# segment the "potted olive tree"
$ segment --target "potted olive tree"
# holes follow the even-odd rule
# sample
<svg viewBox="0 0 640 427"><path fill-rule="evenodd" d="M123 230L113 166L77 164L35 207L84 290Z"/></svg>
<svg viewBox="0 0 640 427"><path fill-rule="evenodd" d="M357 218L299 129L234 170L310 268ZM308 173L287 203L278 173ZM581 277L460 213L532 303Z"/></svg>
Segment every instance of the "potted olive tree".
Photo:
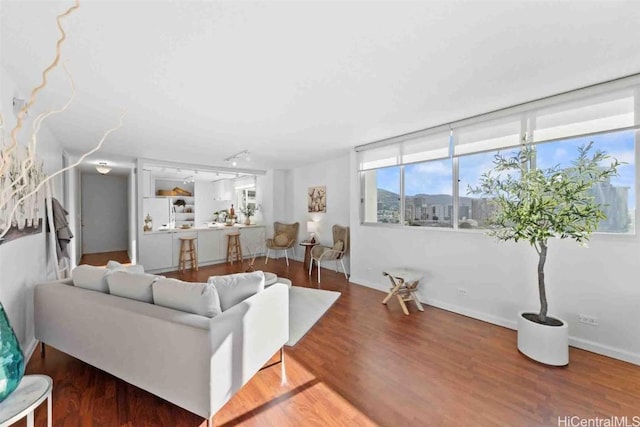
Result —
<svg viewBox="0 0 640 427"><path fill-rule="evenodd" d="M535 147L526 144L512 157L499 154L495 156L493 170L482 175L478 187L469 187L469 193L479 195L493 205L493 214L489 220L489 234L502 241L527 241L538 253L537 273L540 308L538 313L522 312L518 314L518 348L522 353L535 360L549 365L562 366L568 364L568 327L566 321L548 315L544 268L548 253L548 240L552 238L571 239L584 245L601 221L606 218L602 205L596 202L591 190L594 185L607 180L616 174L620 163L599 150L592 152L593 142L578 148L577 158L567 167L556 166L545 169L531 167L536 152Z"/></svg>

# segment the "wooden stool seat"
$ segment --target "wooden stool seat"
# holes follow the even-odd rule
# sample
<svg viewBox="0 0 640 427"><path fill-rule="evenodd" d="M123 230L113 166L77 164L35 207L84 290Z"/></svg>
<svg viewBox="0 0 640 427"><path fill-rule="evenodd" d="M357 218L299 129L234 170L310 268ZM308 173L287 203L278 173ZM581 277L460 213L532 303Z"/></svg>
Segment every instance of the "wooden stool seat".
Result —
<svg viewBox="0 0 640 427"><path fill-rule="evenodd" d="M242 263L243 258L241 245L240 242L240 232L235 232L227 234L227 257L226 261L232 263L237 260Z"/></svg>
<svg viewBox="0 0 640 427"><path fill-rule="evenodd" d="M197 254L195 244L197 237L179 237L180 243L179 271L185 272L187 260L190 264L190 268L198 271L198 267Z"/></svg>

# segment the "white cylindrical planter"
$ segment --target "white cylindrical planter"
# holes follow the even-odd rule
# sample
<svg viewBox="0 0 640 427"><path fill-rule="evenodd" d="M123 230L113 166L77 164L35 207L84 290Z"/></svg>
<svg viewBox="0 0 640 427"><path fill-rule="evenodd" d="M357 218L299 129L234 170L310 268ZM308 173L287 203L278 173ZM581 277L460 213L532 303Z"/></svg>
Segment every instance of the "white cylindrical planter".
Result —
<svg viewBox="0 0 640 427"><path fill-rule="evenodd" d="M569 363L568 328L567 322L555 316L550 316L562 322L563 326L550 326L544 325L528 320L522 316L526 312L518 312L518 321L517 346L519 351L532 359L545 364L556 366L564 366Z"/></svg>

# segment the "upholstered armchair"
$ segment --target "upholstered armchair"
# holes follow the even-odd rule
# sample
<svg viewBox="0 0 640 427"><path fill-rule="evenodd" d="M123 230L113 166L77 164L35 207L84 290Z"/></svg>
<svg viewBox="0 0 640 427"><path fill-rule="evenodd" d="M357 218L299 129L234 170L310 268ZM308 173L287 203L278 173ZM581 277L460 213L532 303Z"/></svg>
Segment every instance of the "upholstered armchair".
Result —
<svg viewBox="0 0 640 427"><path fill-rule="evenodd" d="M298 222L291 224L286 224L278 222L274 222L274 237L266 239L267 254L266 255L265 264L267 264L271 250L284 250L287 266L289 265L287 250L292 247L293 251L293 255L295 256L295 246L297 239L299 226Z"/></svg>
<svg viewBox="0 0 640 427"><path fill-rule="evenodd" d="M311 258L309 268L309 276L311 276L313 264L314 260L316 262L318 274L318 283L320 283L320 278L321 262L326 261L336 261L336 272L338 272L338 262L340 262L345 277L348 281L348 278L343 261L343 257L349 251L349 227L344 227L339 225L335 225L332 227L333 237L333 245L332 247L320 245L315 246L311 251Z"/></svg>

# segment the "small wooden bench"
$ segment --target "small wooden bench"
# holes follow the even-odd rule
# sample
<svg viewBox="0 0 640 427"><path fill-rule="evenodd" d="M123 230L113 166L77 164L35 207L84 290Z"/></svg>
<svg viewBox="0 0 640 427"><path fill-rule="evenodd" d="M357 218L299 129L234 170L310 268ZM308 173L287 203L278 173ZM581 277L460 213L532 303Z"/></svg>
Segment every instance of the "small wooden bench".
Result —
<svg viewBox="0 0 640 427"><path fill-rule="evenodd" d="M387 303L394 295L397 296L398 300L405 315L410 315L405 302L412 301L416 304L419 311L424 311L424 310L416 294L420 281L422 278L422 273L414 270L406 269L394 269L383 272L383 276L388 276L392 285L388 294L384 299L382 303L386 305Z"/></svg>

